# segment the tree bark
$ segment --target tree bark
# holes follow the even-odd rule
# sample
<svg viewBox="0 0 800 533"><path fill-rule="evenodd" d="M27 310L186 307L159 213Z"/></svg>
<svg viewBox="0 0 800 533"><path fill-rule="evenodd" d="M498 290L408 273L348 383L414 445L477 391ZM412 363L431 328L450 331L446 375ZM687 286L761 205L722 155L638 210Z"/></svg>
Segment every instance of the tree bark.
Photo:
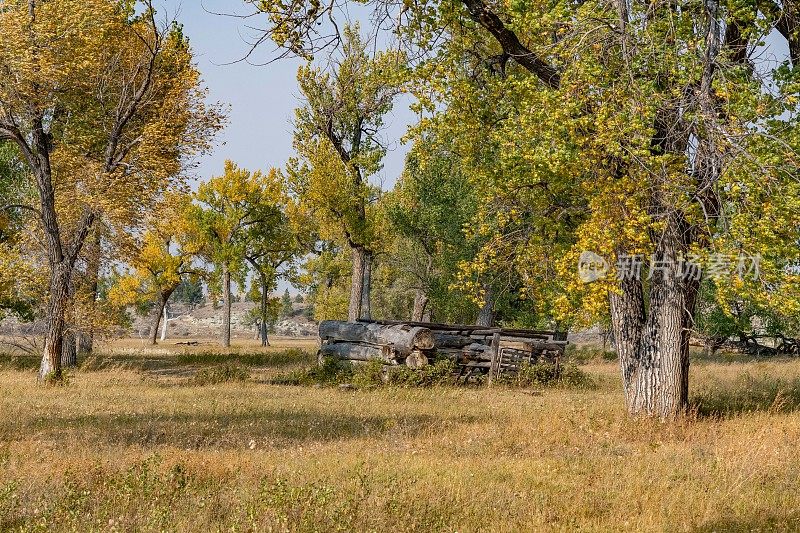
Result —
<svg viewBox="0 0 800 533"><path fill-rule="evenodd" d="M150 345L157 345L158 333L159 329L166 305L167 300L162 293L157 304L157 307L150 333Z"/></svg>
<svg viewBox="0 0 800 533"><path fill-rule="evenodd" d="M364 267L363 280L361 294L361 315L359 318L368 320L371 319L371 279L374 256L371 251L365 250L364 255Z"/></svg>
<svg viewBox="0 0 800 533"><path fill-rule="evenodd" d="M485 284L484 289L485 292L484 297L484 303L479 313L476 323L477 325L490 327L494 325L494 295L491 286Z"/></svg>
<svg viewBox="0 0 800 533"><path fill-rule="evenodd" d="M77 343L76 334L68 328L64 333L62 345L62 350L61 363L62 369L77 367Z"/></svg>
<svg viewBox="0 0 800 533"><path fill-rule="evenodd" d="M386 345L391 346L393 350L405 356L409 355L416 350L426 350L433 349L435 345L434 336L430 329L418 326L398 325L384 325L373 323L358 322L324 321L319 324L319 336L322 341L332 340L339 342L348 342L363 343L373 345Z"/></svg>
<svg viewBox="0 0 800 533"><path fill-rule="evenodd" d="M269 294L268 291L267 276L262 272L260 272L261 286L261 295L260 310L261 318L259 326L261 345L263 347L270 346L269 342L267 328L268 298Z"/></svg>
<svg viewBox="0 0 800 533"><path fill-rule="evenodd" d="M627 409L633 415L657 416L663 419L675 418L685 413L688 403L689 335L693 322L695 302L699 280L684 280L677 270L678 252L682 249L675 220L666 222L669 226L657 245L651 270L649 305L645 313L643 282L637 279L622 280L617 293L610 295L612 324L619 360Z"/></svg>
<svg viewBox="0 0 800 533"><path fill-rule="evenodd" d="M363 293L364 285L365 263L366 250L362 247L354 246L352 249L352 266L351 289L350 299L348 313L348 321L355 321L362 317L362 312Z"/></svg>
<svg viewBox="0 0 800 533"><path fill-rule="evenodd" d="M320 349L319 355L333 357L343 360L364 361L375 360L379 360L389 364L396 364L395 355L390 346L383 346L369 345L345 342L339 342L331 344L323 344Z"/></svg>
<svg viewBox="0 0 800 533"><path fill-rule="evenodd" d="M223 304L222 346L226 348L230 347L231 341L231 276L228 267L224 264L222 274Z"/></svg>
<svg viewBox="0 0 800 533"><path fill-rule="evenodd" d="M416 289L412 313L411 321L418 322L423 321L428 306L429 298L422 289Z"/></svg>
<svg viewBox="0 0 800 533"><path fill-rule="evenodd" d="M150 341L151 345L156 345L157 343L159 327L163 317L165 329L167 324L166 319L166 308L168 301L175 289L176 288L160 293L159 299L157 303L157 307L150 333ZM162 342L166 337L166 333L162 331Z"/></svg>
<svg viewBox="0 0 800 533"><path fill-rule="evenodd" d="M168 301L164 306L162 311L163 315L163 319L161 331L160 341L163 342L167 339L168 324L169 318Z"/></svg>
<svg viewBox="0 0 800 533"><path fill-rule="evenodd" d="M52 266L50 285L46 315L47 319L47 327L42 358L39 373L39 380L59 380L62 374L61 361L66 308L68 303L70 278L72 268L64 260Z"/></svg>

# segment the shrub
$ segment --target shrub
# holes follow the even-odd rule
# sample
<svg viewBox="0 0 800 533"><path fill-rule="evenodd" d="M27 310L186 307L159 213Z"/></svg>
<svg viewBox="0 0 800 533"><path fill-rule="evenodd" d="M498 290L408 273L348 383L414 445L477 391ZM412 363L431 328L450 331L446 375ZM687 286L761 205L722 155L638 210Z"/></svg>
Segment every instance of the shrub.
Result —
<svg viewBox="0 0 800 533"><path fill-rule="evenodd" d="M618 360L616 352L608 350L603 350L602 348L589 346L578 346L571 344L566 347L565 353L566 359L577 364L583 364L594 361L598 361L609 362Z"/></svg>
<svg viewBox="0 0 800 533"><path fill-rule="evenodd" d="M450 385L454 384L455 363L448 359L443 359L419 369L412 369L404 365L387 366L377 359L358 366L330 358L324 358L322 365L298 370L273 378L270 383L282 385L316 385L331 386L348 383L360 388L372 388L384 386L401 387L425 387ZM542 386L594 387L594 383L590 377L573 363L562 365L559 372L553 363L538 363L536 364L523 364L517 373L504 375L497 381L508 385L521 387Z"/></svg>
<svg viewBox="0 0 800 533"><path fill-rule="evenodd" d="M0 356L0 369L19 370L33 370L38 369L41 361L41 357L36 355L3 353Z"/></svg>
<svg viewBox="0 0 800 533"><path fill-rule="evenodd" d="M242 382L247 381L250 377L250 372L248 369L237 362L233 363L229 363L201 370L196 373L192 380L192 384L201 386L204 385L216 384L228 382Z"/></svg>
<svg viewBox="0 0 800 533"><path fill-rule="evenodd" d="M175 356L175 362L180 365L196 365L223 364L235 360L241 365L252 367L258 367L286 365L301 363L310 363L314 358L310 352L297 348L290 348L279 351L229 354L216 352L180 353Z"/></svg>
<svg viewBox="0 0 800 533"><path fill-rule="evenodd" d="M353 384L360 387L378 386L383 385L401 387L423 387L447 385L453 383L453 374L455 370L455 365L452 361L445 359L415 370L404 365L392 366L383 366L380 361L372 361L355 369L352 380Z"/></svg>
<svg viewBox="0 0 800 533"><path fill-rule="evenodd" d="M353 369L352 364L329 357L324 357L321 364L278 375L271 379L270 382L277 385L334 385L346 382L352 378L353 374Z"/></svg>
<svg viewBox="0 0 800 533"><path fill-rule="evenodd" d="M353 369L351 378L352 384L360 388L376 387L384 384L388 375L384 370L384 366L380 360L372 360ZM404 366L403 368L408 368Z"/></svg>
<svg viewBox="0 0 800 533"><path fill-rule="evenodd" d="M505 374L500 381L513 386L525 387L538 386L561 386L587 388L591 388L594 384L590 376L581 370L572 362L563 365L559 368L555 364L546 362L531 364L523 363L516 374Z"/></svg>

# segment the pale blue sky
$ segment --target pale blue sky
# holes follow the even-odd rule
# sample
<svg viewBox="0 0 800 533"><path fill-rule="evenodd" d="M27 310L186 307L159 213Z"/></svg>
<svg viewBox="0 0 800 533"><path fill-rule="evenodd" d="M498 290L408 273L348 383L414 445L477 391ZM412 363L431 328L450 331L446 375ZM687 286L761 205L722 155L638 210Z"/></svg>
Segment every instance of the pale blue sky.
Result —
<svg viewBox="0 0 800 533"><path fill-rule="evenodd" d="M199 161L199 167L193 173L197 178L206 179L221 172L225 160L230 159L247 168L267 170L271 166L281 167L292 154L292 118L299 101L296 74L300 61L296 59L283 59L264 66L255 66L243 62L228 64L243 57L249 47L245 40L248 34L246 24L255 25L257 21L218 16L213 12L246 13L243 3L236 0L155 0L160 16L176 17L182 23L195 53L197 62L209 91L209 100L221 102L230 106L228 127L220 134L218 146ZM373 180L388 190L392 187L402 169L407 147L400 145L400 139L405 132L408 123L415 119L406 102L399 102L387 120L387 128L383 136L390 149L385 160L385 169ZM257 59L270 58L271 43L269 42Z"/></svg>

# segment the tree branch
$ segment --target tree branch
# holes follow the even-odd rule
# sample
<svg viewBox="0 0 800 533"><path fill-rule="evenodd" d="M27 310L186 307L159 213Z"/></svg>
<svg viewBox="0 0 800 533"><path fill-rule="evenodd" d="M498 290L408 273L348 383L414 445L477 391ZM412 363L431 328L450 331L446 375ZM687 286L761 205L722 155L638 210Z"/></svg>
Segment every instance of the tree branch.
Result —
<svg viewBox="0 0 800 533"><path fill-rule="evenodd" d="M506 27L502 20L481 0L462 0L469 13L471 19L486 29L493 35L507 55L512 58L521 66L537 76L540 80L553 89L557 89L560 84L560 74L558 70L539 57L521 43L517 35Z"/></svg>

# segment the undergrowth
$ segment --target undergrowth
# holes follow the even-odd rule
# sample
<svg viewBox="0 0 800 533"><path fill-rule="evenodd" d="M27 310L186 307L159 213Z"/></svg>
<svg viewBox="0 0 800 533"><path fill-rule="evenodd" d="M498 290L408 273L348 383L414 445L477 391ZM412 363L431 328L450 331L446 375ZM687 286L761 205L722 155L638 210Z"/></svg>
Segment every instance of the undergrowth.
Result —
<svg viewBox="0 0 800 533"><path fill-rule="evenodd" d="M383 365L379 360L370 361L357 366L331 358L325 358L320 365L300 369L276 376L271 380L271 384L310 386L333 386L347 384L360 388L372 388L384 386L397 387L423 387L453 385L457 382L457 367L453 361L445 359L419 369L412 369L404 365L392 366ZM509 386L523 387L540 386L558 386L588 388L594 388L594 381L573 363L566 364L558 368L552 363L543 362L534 364L523 364L517 373L508 373L498 378L497 383ZM485 376L478 376L475 381L482 384L485 380Z"/></svg>
<svg viewBox="0 0 800 533"><path fill-rule="evenodd" d="M584 364L592 362L612 362L617 360L617 355L615 351L605 350L600 347L588 346L578 346L574 344L570 344L566 346L565 355L566 359L577 364Z"/></svg>
<svg viewBox="0 0 800 533"><path fill-rule="evenodd" d="M216 366L199 370L191 380L192 384L201 386L229 382L242 382L247 381L250 377L250 370L237 362L232 362Z"/></svg>
<svg viewBox="0 0 800 533"><path fill-rule="evenodd" d="M545 362L533 363L523 363L516 373L508 373L501 376L499 381L510 386L523 387L556 387L585 388L590 389L595 387L595 382L587 373L583 371L573 362L569 362L558 367L554 363Z"/></svg>

